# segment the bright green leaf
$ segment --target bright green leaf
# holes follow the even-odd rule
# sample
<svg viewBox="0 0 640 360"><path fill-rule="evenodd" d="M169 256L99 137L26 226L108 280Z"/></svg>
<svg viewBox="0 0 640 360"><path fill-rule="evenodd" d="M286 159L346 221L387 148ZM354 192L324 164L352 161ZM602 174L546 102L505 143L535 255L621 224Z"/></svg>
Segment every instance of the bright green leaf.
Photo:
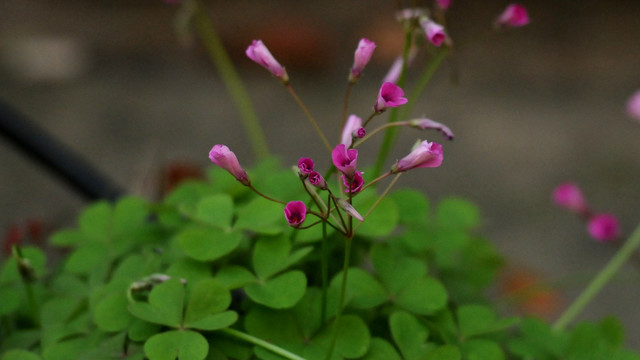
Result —
<svg viewBox="0 0 640 360"><path fill-rule="evenodd" d="M182 284L179 280L173 278L155 286L150 293L148 303L138 302L133 303L128 306L129 311L135 316L149 322L175 327L180 327L182 320L184 297L184 288Z"/></svg>
<svg viewBox="0 0 640 360"><path fill-rule="evenodd" d="M213 261L233 251L240 243L242 236L240 232L235 231L230 233L220 229L200 227L191 227L181 232L177 237L180 245L187 255L196 260L203 261Z"/></svg>
<svg viewBox="0 0 640 360"><path fill-rule="evenodd" d="M293 307L304 295L306 288L306 277L302 271L291 271L282 274L263 283L248 284L245 288L246 293L253 301L266 306L277 309L281 309Z"/></svg>
<svg viewBox="0 0 640 360"><path fill-rule="evenodd" d="M127 328L133 319L127 310L128 302L124 292L111 295L106 297L99 302L93 311L93 318L98 328L107 332L114 332L121 331Z"/></svg>
<svg viewBox="0 0 640 360"><path fill-rule="evenodd" d="M237 220L234 225L235 229L247 230L261 234L272 235L280 233L283 229L286 223L283 213L284 205L267 200L261 197L257 197L242 208L237 211Z"/></svg>
<svg viewBox="0 0 640 360"><path fill-rule="evenodd" d="M422 359L427 354L428 350L425 343L429 336L429 330L423 325L412 315L403 311L396 311L389 317L389 325L393 339L405 359Z"/></svg>
<svg viewBox="0 0 640 360"><path fill-rule="evenodd" d="M380 338L372 338L370 343L369 350L362 360L401 360L400 356L395 349L389 342L384 339Z"/></svg>
<svg viewBox="0 0 640 360"><path fill-rule="evenodd" d="M189 258L184 258L175 262L166 270L166 274L179 279L185 279L189 283L193 283L201 279L210 277L211 273L210 264L193 260Z"/></svg>
<svg viewBox="0 0 640 360"><path fill-rule="evenodd" d="M228 194L217 194L215 195L207 196L199 201L196 206L195 218L198 220L210 225L218 227L224 230L230 230L231 222L234 212L234 206L233 199Z"/></svg>
<svg viewBox="0 0 640 360"><path fill-rule="evenodd" d="M148 217L150 207L147 201L141 198L131 196L127 196L118 200L114 208L111 228L112 234L128 234L138 227L144 224Z"/></svg>
<svg viewBox="0 0 640 360"><path fill-rule="evenodd" d="M287 261L291 248L291 242L284 236L278 236L274 237L262 237L255 243L252 256L252 259L254 270L259 278L264 280L281 271L288 267Z"/></svg>
<svg viewBox="0 0 640 360"><path fill-rule="evenodd" d="M399 220L401 224L409 224L422 223L426 221L429 209L428 201L424 194L416 190L410 189L401 189L391 194L390 196L397 205L399 214Z"/></svg>
<svg viewBox="0 0 640 360"><path fill-rule="evenodd" d="M128 330L128 336L131 340L139 342L141 341L145 341L152 336L156 334L161 330L161 326L156 324L150 323L137 318L134 318Z"/></svg>
<svg viewBox="0 0 640 360"><path fill-rule="evenodd" d="M20 306L22 301L22 297L21 293L17 289L6 287L2 287L0 290L0 315L4 316L9 314L17 310Z"/></svg>
<svg viewBox="0 0 640 360"><path fill-rule="evenodd" d="M106 201L100 201L89 206L80 216L78 220L78 224L81 231L85 234L98 238L106 238L110 232L110 228L112 220L112 206Z"/></svg>
<svg viewBox="0 0 640 360"><path fill-rule="evenodd" d="M388 235L395 229L398 223L399 217L398 209L395 203L391 198L385 197L380 202L374 210L367 216L362 224L356 231L356 236L371 237L380 237ZM377 199L373 192L366 192L353 199L353 205L358 212L363 216L370 210Z"/></svg>
<svg viewBox="0 0 640 360"><path fill-rule="evenodd" d="M109 250L106 244L98 242L88 242L73 252L67 259L65 266L65 270L78 275L84 275L89 273L97 268L97 264L109 263L111 257L109 253Z"/></svg>
<svg viewBox="0 0 640 360"><path fill-rule="evenodd" d="M229 266L221 269L216 273L215 278L224 286L229 289L234 289L246 286L248 284L252 283L256 281L255 276L248 270L240 266Z"/></svg>
<svg viewBox="0 0 640 360"><path fill-rule="evenodd" d="M350 299L349 306L360 309L367 309L375 307L386 302L388 297L382 285L369 273L359 268L353 267L348 269L347 284L347 297ZM342 283L342 271L335 276L331 282L331 287L340 288Z"/></svg>
<svg viewBox="0 0 640 360"><path fill-rule="evenodd" d="M231 295L228 289L216 280L212 278L199 281L192 287L185 315L185 326L189 326L189 324L215 313L221 312L227 309L231 302Z"/></svg>
<svg viewBox="0 0 640 360"><path fill-rule="evenodd" d="M191 322L185 324L185 326L189 328L210 331L217 330L229 327L237 321L238 317L237 313L234 311L225 311L223 312L209 315Z"/></svg>
<svg viewBox="0 0 640 360"><path fill-rule="evenodd" d="M87 237L84 233L78 230L74 229L65 229L58 231L50 237L50 243L56 246L65 247L75 246L83 242Z"/></svg>
<svg viewBox="0 0 640 360"><path fill-rule="evenodd" d="M202 335L196 332L175 330L155 335L147 340L144 346L144 352L150 360L205 360L209 349L209 345L207 341Z"/></svg>
<svg viewBox="0 0 640 360"><path fill-rule="evenodd" d="M376 272L390 293L395 294L426 275L427 271L426 264L422 261L414 258L404 257L399 257L394 254L392 250L385 246L376 244L372 247L371 254L371 258Z"/></svg>
<svg viewBox="0 0 640 360"><path fill-rule="evenodd" d="M12 349L3 354L1 360L42 360L42 358L38 355L29 351L18 349Z"/></svg>
<svg viewBox="0 0 640 360"><path fill-rule="evenodd" d="M440 310L446 306L448 296L445 288L436 278L426 277L416 281L398 293L396 300L397 304L414 313L424 315L428 315Z"/></svg>
<svg viewBox="0 0 640 360"><path fill-rule="evenodd" d="M500 346L496 343L492 341L486 340L475 339L464 342L462 345L462 351L464 355L466 360L505 360L505 355Z"/></svg>
<svg viewBox="0 0 640 360"><path fill-rule="evenodd" d="M479 211L475 204L472 203L467 200L459 198L448 198L441 201L438 205L436 216L438 225L443 227L466 228L470 228L478 225L480 220Z"/></svg>

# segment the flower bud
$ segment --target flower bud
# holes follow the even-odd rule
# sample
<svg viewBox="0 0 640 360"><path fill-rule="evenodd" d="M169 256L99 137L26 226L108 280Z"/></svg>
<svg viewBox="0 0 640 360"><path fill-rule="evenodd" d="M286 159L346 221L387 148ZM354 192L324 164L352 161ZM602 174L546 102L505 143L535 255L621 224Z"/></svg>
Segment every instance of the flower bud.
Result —
<svg viewBox="0 0 640 360"><path fill-rule="evenodd" d="M589 234L596 240L602 242L608 242L616 240L620 235L620 226L618 221L616 217L610 214L598 214L591 217L588 222L587 227Z"/></svg>
<svg viewBox="0 0 640 360"><path fill-rule="evenodd" d="M354 55L354 62L350 72L349 81L352 82L356 82L360 78L365 67L368 63L375 49L376 45L373 41L372 41L365 38L361 39L357 48Z"/></svg>
<svg viewBox="0 0 640 360"><path fill-rule="evenodd" d="M364 221L364 219L357 211L353 206L352 204L341 198L339 198L337 203L340 208L344 210L351 216L359 220L360 221Z"/></svg>
<svg viewBox="0 0 640 360"><path fill-rule="evenodd" d="M212 162L221 167L227 171L231 174L240 182L247 187L250 183L250 181L247 174L240 165L235 155L227 146L218 144L219 145L214 145L209 154L209 157Z"/></svg>
<svg viewBox="0 0 640 360"><path fill-rule="evenodd" d="M446 35L444 29L444 27L440 25L428 18L424 18L419 22L428 40L436 47L440 47L446 39Z"/></svg>
<svg viewBox="0 0 640 360"><path fill-rule="evenodd" d="M439 131L450 140L453 140L454 135L450 129L445 125L427 118L422 118L420 119L414 119L410 121L410 126L424 130L433 129Z"/></svg>
<svg viewBox="0 0 640 360"><path fill-rule="evenodd" d="M364 180L362 176L362 172L356 171L354 174L353 179L349 179L343 174L341 177L343 181L345 188L345 192L353 194L359 193L362 189L364 182Z"/></svg>
<svg viewBox="0 0 640 360"><path fill-rule="evenodd" d="M427 140L420 142L412 152L400 160L392 167L391 172L396 173L405 171L416 168L422 168L439 167L443 160L442 146L437 143L429 143Z"/></svg>
<svg viewBox="0 0 640 360"><path fill-rule="evenodd" d="M301 157L298 163L298 168L300 173L304 175L308 175L312 172L313 172L314 167L314 163L312 159L305 157Z"/></svg>
<svg viewBox="0 0 640 360"><path fill-rule="evenodd" d="M573 183L567 182L569 183L564 183L556 187L553 192L553 199L556 205L577 213L584 214L588 212L588 207L583 195L581 191L577 185Z"/></svg>
<svg viewBox="0 0 640 360"><path fill-rule="evenodd" d="M316 172L317 171L311 171L313 172L309 173L308 179L311 184L318 188L322 190L326 190L328 187L326 182L320 173Z"/></svg>
<svg viewBox="0 0 640 360"><path fill-rule="evenodd" d="M530 22L527 10L525 7L519 4L509 4L506 8L496 21L496 24L499 28L500 26L511 27L519 27L527 25Z"/></svg>
<svg viewBox="0 0 640 360"><path fill-rule="evenodd" d="M285 84L289 82L289 77L285 70L272 55L268 49L261 40L253 40L251 45L246 49L246 55L252 60L265 68L270 71L273 75L281 80Z"/></svg>
<svg viewBox="0 0 640 360"><path fill-rule="evenodd" d="M353 133L359 129L362 125L362 119L355 115L350 115L346 122L341 135L341 144L344 144L346 148L351 147L353 138Z"/></svg>
<svg viewBox="0 0 640 360"><path fill-rule="evenodd" d="M301 201L292 201L287 203L284 210L284 214L287 221L289 225L295 228L299 227L304 221L306 217L306 205Z"/></svg>
<svg viewBox="0 0 640 360"><path fill-rule="evenodd" d="M377 102L374 106L374 110L377 112L381 112L385 111L388 107L397 107L405 104L409 101L404 97L404 92L402 88L390 82L384 82L379 91Z"/></svg>

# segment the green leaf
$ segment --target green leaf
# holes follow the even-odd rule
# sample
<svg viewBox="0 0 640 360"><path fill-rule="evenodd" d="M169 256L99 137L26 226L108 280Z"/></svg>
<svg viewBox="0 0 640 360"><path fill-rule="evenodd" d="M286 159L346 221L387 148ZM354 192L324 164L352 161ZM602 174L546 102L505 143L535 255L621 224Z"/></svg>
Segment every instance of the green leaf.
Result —
<svg viewBox="0 0 640 360"><path fill-rule="evenodd" d="M184 288L182 284L179 280L172 278L161 284L156 285L149 294L149 303L137 302L129 305L128 308L133 315L143 320L150 322L177 328L181 326L184 298Z"/></svg>
<svg viewBox="0 0 640 360"><path fill-rule="evenodd" d="M412 315L403 311L395 311L389 318L389 324L392 337L397 346L405 359L423 359L429 351L426 341L430 335L428 329L424 326Z"/></svg>
<svg viewBox="0 0 640 360"><path fill-rule="evenodd" d="M42 358L38 355L29 351L18 349L12 349L3 354L1 360L42 360Z"/></svg>
<svg viewBox="0 0 640 360"><path fill-rule="evenodd" d="M398 209L395 203L391 198L384 197L377 206L365 219L360 227L356 231L356 236L370 237L374 238L389 235L397 226L399 219L399 214ZM358 212L364 216L371 208L377 199L377 196L372 192L366 192L353 199L353 205Z"/></svg>
<svg viewBox="0 0 640 360"><path fill-rule="evenodd" d="M246 286L247 285L256 281L255 276L248 270L240 266L229 266L221 269L217 272L215 278L224 286L229 289L234 289Z"/></svg>
<svg viewBox="0 0 640 360"><path fill-rule="evenodd" d="M212 314L194 321L184 325L189 328L210 331L217 330L229 327L237 321L238 317L237 313L234 311L225 311L220 313Z"/></svg>
<svg viewBox="0 0 640 360"><path fill-rule="evenodd" d="M369 273L359 268L353 267L348 269L347 284L347 298L351 299L348 306L360 309L367 309L375 307L386 302L388 297L382 285ZM339 272L331 281L331 287L340 288L342 283L343 272Z"/></svg>
<svg viewBox="0 0 640 360"><path fill-rule="evenodd" d="M245 288L246 293L253 301L266 306L277 309L281 309L293 307L304 295L306 288L307 281L304 273L296 270L284 273L263 283L248 284Z"/></svg>
<svg viewBox="0 0 640 360"><path fill-rule="evenodd" d="M346 315L341 317L337 325L337 339L335 349L338 353L347 358L357 358L366 354L369 348L370 340L370 335L368 327L361 318L353 315ZM328 338L332 336L332 331L325 331L326 337Z"/></svg>
<svg viewBox="0 0 640 360"><path fill-rule="evenodd" d="M296 305L293 310L296 316L302 336L307 339L312 337L322 325L322 305L321 300L322 294L320 289L312 287L309 287L306 291L304 296Z"/></svg>
<svg viewBox="0 0 640 360"><path fill-rule="evenodd" d="M436 219L439 226L459 228L469 228L477 226L480 220L479 210L475 205L467 200L459 198L448 198L441 201L438 205L436 216Z"/></svg>
<svg viewBox="0 0 640 360"><path fill-rule="evenodd" d="M291 242L284 236L278 236L276 237L262 237L255 243L252 256L253 268L259 278L264 280L281 271L288 267L287 261L291 248Z"/></svg>
<svg viewBox="0 0 640 360"><path fill-rule="evenodd" d="M192 322L199 320L212 314L224 311L228 308L231 302L231 295L228 289L213 278L208 278L200 281L192 287L188 304L186 309L185 318L185 326Z"/></svg>
<svg viewBox="0 0 640 360"><path fill-rule="evenodd" d="M20 306L22 302L22 297L21 293L17 289L6 287L2 287L0 290L0 315L4 316L9 314L17 310Z"/></svg>
<svg viewBox="0 0 640 360"><path fill-rule="evenodd" d="M603 338L610 344L612 348L618 348L624 345L625 339L625 332L624 328L619 319L612 316L608 316L601 320L599 324Z"/></svg>
<svg viewBox="0 0 640 360"><path fill-rule="evenodd" d="M454 345L443 345L436 348L427 355L426 360L461 360L462 356L460 351L458 347Z"/></svg>
<svg viewBox="0 0 640 360"><path fill-rule="evenodd" d="M196 205L195 218L196 219L210 225L218 227L224 230L231 230L231 222L234 212L234 206L233 199L228 194L216 194L201 199Z"/></svg>
<svg viewBox="0 0 640 360"><path fill-rule="evenodd" d="M132 340L138 342L145 341L152 336L156 334L161 330L161 326L156 324L150 323L137 318L134 318L128 330L128 337Z"/></svg>
<svg viewBox="0 0 640 360"><path fill-rule="evenodd" d="M258 197L253 200L239 210L237 213L238 218L234 225L234 229L248 230L259 234L274 235L280 233L283 229L286 222L283 213L284 205Z"/></svg>
<svg viewBox="0 0 640 360"><path fill-rule="evenodd" d="M28 246L21 248L23 258L27 260L34 270L37 278L41 278L45 272L46 256L42 250L36 247ZM12 282L22 282L21 277L19 273L15 258L11 257L5 262L0 275L0 284L4 284Z"/></svg>
<svg viewBox="0 0 640 360"><path fill-rule="evenodd" d="M440 282L434 278L426 277L416 281L398 293L396 299L396 303L406 309L414 313L424 315L432 314L444 308L446 305L448 298L446 290Z"/></svg>
<svg viewBox="0 0 640 360"><path fill-rule="evenodd" d="M389 292L393 294L397 294L401 290L410 285L427 274L427 269L426 265L423 261L413 258L396 256L390 248L382 245L377 244L372 247L371 254L371 259L376 272Z"/></svg>
<svg viewBox="0 0 640 360"><path fill-rule="evenodd" d="M400 356L395 349L389 342L384 339L380 338L372 338L370 342L369 350L362 360L401 360Z"/></svg>
<svg viewBox="0 0 640 360"><path fill-rule="evenodd" d="M90 348L92 344L88 340L90 339L83 337L78 338L74 338L54 344L43 349L42 355L45 360L60 360L77 359L82 352Z"/></svg>
<svg viewBox="0 0 640 360"><path fill-rule="evenodd" d="M113 216L111 230L113 234L128 234L145 223L149 215L150 206L146 200L138 197L126 196L118 200L113 211Z"/></svg>
<svg viewBox="0 0 640 360"><path fill-rule="evenodd" d="M65 229L58 231L50 237L50 243L56 246L64 247L68 247L77 245L81 243L86 239L86 235L82 232L78 230L74 229Z"/></svg>
<svg viewBox="0 0 640 360"><path fill-rule="evenodd" d="M505 360L505 354L497 343L487 340L474 339L464 342L462 345L462 351L464 355L467 360Z"/></svg>
<svg viewBox="0 0 640 360"><path fill-rule="evenodd" d="M464 305L459 307L457 311L460 333L460 335L466 338L484 334L503 330L518 323L519 319L512 317L498 320L497 315L494 310L486 306L474 304Z"/></svg>
<svg viewBox="0 0 640 360"><path fill-rule="evenodd" d="M111 225L112 217L112 206L106 201L100 201L89 206L79 217L78 222L79 227L83 233L99 239L106 238L110 232L109 229Z"/></svg>
<svg viewBox="0 0 640 360"><path fill-rule="evenodd" d="M407 224L424 223L427 219L429 208L428 200L423 193L412 189L401 189L391 194L390 196L397 205L399 214L399 220L401 224Z"/></svg>
<svg viewBox="0 0 640 360"><path fill-rule="evenodd" d="M106 263L110 262L111 256L108 248L106 244L97 242L88 242L75 251L69 256L65 265L65 270L78 275L85 275L96 269L98 264L104 265Z"/></svg>
<svg viewBox="0 0 640 360"><path fill-rule="evenodd" d="M212 337L207 340L209 340L210 348L208 360L218 360L225 359L222 355L212 356L212 350L218 350L230 359L239 360L248 360L252 358L253 354L252 346L250 344L229 338L217 337Z"/></svg>
<svg viewBox="0 0 640 360"><path fill-rule="evenodd" d="M127 310L128 302L124 292L108 296L99 302L93 311L93 318L96 324L99 329L108 332L116 332L124 330L127 328L133 319Z"/></svg>
<svg viewBox="0 0 640 360"><path fill-rule="evenodd" d="M213 261L229 253L239 246L243 234L237 231L228 233L223 230L214 228L196 227L190 227L183 231L177 235L178 240L181 247L189 257L199 261Z"/></svg>
<svg viewBox="0 0 640 360"><path fill-rule="evenodd" d="M174 330L155 335L147 340L144 346L144 352L150 360L172 360L176 359L183 360L204 360L208 354L209 346L208 341L198 332Z"/></svg>
<svg viewBox="0 0 640 360"><path fill-rule="evenodd" d="M209 278L211 274L210 264L196 261L189 258L183 258L173 263L166 271L166 274L172 277L180 279L185 279L188 283L192 283L204 278Z"/></svg>

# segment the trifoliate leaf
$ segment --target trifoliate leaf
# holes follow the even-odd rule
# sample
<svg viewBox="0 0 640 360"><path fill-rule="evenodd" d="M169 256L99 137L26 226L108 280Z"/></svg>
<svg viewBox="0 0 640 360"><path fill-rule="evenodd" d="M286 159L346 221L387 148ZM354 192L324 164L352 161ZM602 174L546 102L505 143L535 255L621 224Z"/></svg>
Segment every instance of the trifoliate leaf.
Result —
<svg viewBox="0 0 640 360"><path fill-rule="evenodd" d="M208 342L200 333L189 331L173 330L155 335L147 340L144 346L144 352L150 360L204 360L208 354L209 346Z"/></svg>
<svg viewBox="0 0 640 360"><path fill-rule="evenodd" d="M306 277L303 272L297 270L284 273L263 283L256 283L245 286L246 294L254 301L260 304L276 309L281 309L293 307L304 295L306 288Z"/></svg>

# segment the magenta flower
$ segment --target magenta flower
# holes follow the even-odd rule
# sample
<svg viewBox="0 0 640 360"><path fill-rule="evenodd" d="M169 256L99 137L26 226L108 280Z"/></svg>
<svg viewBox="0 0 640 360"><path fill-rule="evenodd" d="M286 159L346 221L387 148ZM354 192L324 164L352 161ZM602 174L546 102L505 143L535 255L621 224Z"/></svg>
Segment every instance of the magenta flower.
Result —
<svg viewBox="0 0 640 360"><path fill-rule="evenodd" d="M509 4L506 8L496 21L497 26L516 27L526 26L530 22L527 10L523 5L517 4Z"/></svg>
<svg viewBox="0 0 640 360"><path fill-rule="evenodd" d="M637 120L640 120L640 90L637 90L628 100L626 106L627 111L628 115Z"/></svg>
<svg viewBox="0 0 640 360"><path fill-rule="evenodd" d="M429 18L425 18L419 22L428 40L436 47L440 47L445 40L446 36L444 29L444 27L436 23Z"/></svg>
<svg viewBox="0 0 640 360"><path fill-rule="evenodd" d="M451 0L435 0L436 3L440 9L445 10L449 8L451 4Z"/></svg>
<svg viewBox="0 0 640 360"><path fill-rule="evenodd" d="M377 101L373 108L377 112L381 112L385 111L389 107L397 107L401 105L405 104L409 101L404 97L404 91L398 86L390 82L386 82L382 84L379 92Z"/></svg>
<svg viewBox="0 0 640 360"><path fill-rule="evenodd" d="M364 127L360 127L354 133L357 138L362 139L366 134L366 129Z"/></svg>
<svg viewBox="0 0 640 360"><path fill-rule="evenodd" d="M265 68L271 72L274 76L278 78L284 83L288 83L289 79L288 75L285 70L272 55L268 49L261 40L253 40L251 45L246 49L246 55L252 60Z"/></svg>
<svg viewBox="0 0 640 360"><path fill-rule="evenodd" d="M555 188L553 192L553 199L556 205L581 214L585 214L588 213L588 207L583 195L581 191L577 185L573 183L568 182L560 185Z"/></svg>
<svg viewBox="0 0 640 360"><path fill-rule="evenodd" d="M341 144L344 144L348 149L352 145L353 135L358 129L362 127L362 119L355 115L350 115L346 122L341 135Z"/></svg>
<svg viewBox="0 0 640 360"><path fill-rule="evenodd" d="M596 240L602 242L608 242L616 240L620 235L620 228L619 223L616 217L610 214L598 214L591 217L588 222L587 227L589 234Z"/></svg>
<svg viewBox="0 0 640 360"><path fill-rule="evenodd" d="M338 144L332 152L332 159L333 163L339 171L345 175L348 179L352 179L354 177L357 161L358 151L355 149L347 149L344 144Z"/></svg>
<svg viewBox="0 0 640 360"><path fill-rule="evenodd" d="M433 129L439 131L450 140L453 140L454 135L450 129L445 125L427 118L422 118L420 119L415 119L410 121L410 126L424 130Z"/></svg>
<svg viewBox="0 0 640 360"><path fill-rule="evenodd" d="M284 214L287 221L289 225L296 228L300 226L304 221L306 217L306 210L307 212L306 205L301 201L292 201L287 203L284 210Z"/></svg>
<svg viewBox="0 0 640 360"><path fill-rule="evenodd" d="M391 172L396 173L405 171L416 168L422 168L439 167L443 160L443 155L442 146L437 143L430 143L426 140L419 143L412 152L400 160L392 167Z"/></svg>
<svg viewBox="0 0 640 360"><path fill-rule="evenodd" d="M312 171L309 175L308 179L311 184L317 187L322 190L326 190L328 187L326 182L320 173L316 172L317 171Z"/></svg>
<svg viewBox="0 0 640 360"><path fill-rule="evenodd" d="M344 174L341 177L343 181L345 188L345 192L348 193L355 194L361 191L364 183L364 180L362 176L362 172L358 171L356 171L354 175L353 179L349 180Z"/></svg>
<svg viewBox="0 0 640 360"><path fill-rule="evenodd" d="M365 67L368 63L376 47L375 43L365 38L362 38L359 43L354 55L354 61L349 78L349 81L354 82L360 78Z"/></svg>
<svg viewBox="0 0 640 360"><path fill-rule="evenodd" d="M209 154L211 161L224 169L234 176L238 181L247 186L250 184L250 181L247 174L240 165L235 155L226 145L214 145Z"/></svg>
<svg viewBox="0 0 640 360"><path fill-rule="evenodd" d="M298 166L300 173L304 175L308 175L313 171L314 167L314 163L312 159L305 157L301 157L298 163Z"/></svg>

